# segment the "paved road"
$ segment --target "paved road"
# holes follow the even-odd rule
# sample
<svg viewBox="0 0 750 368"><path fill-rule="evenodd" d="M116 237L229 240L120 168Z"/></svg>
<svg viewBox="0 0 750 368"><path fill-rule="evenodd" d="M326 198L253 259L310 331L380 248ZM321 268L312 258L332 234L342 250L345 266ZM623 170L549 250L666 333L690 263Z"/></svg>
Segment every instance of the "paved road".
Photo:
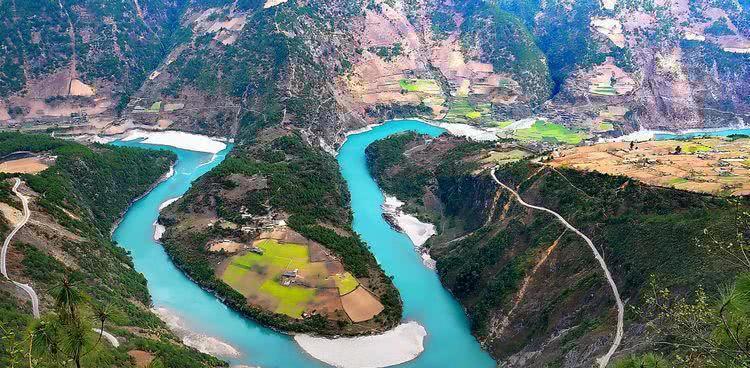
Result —
<svg viewBox="0 0 750 368"><path fill-rule="evenodd" d="M6 267L6 256L9 245L12 239L19 230L27 223L30 218L30 211L28 205L28 198L20 193L18 189L21 183L20 179L15 178L15 183L12 189L15 194L21 199L23 207L24 216L21 222L18 223L5 240L0 255L0 273L8 280L12 282L18 287L25 291L29 296L32 302L32 311L35 318L40 318L39 306L39 302L37 294L31 286L14 281L8 277ZM102 331L102 336L108 340L114 347L119 347L119 342L115 336L105 331ZM93 329L95 332L100 333L100 329Z"/></svg>
<svg viewBox="0 0 750 368"><path fill-rule="evenodd" d="M597 359L600 368L606 367L612 356L618 348L622 340L623 335L624 315L624 305L621 299L618 289L602 256L589 238L577 229L571 225L560 215L553 211L543 207L531 205L525 202L516 191L499 181L495 174L495 167L491 171L491 175L496 183L513 194L520 204L526 207L546 212L551 214L556 217L559 221L569 229L574 232L586 241L605 274L607 280L610 285L616 301L618 311L617 328L613 343L608 352L603 356Z"/></svg>
<svg viewBox="0 0 750 368"><path fill-rule="evenodd" d="M119 347L120 344L116 337L106 331L102 331L102 330L97 328L93 328L92 330L97 333L101 333L104 338L109 341L112 346L116 348Z"/></svg>
<svg viewBox="0 0 750 368"><path fill-rule="evenodd" d="M7 279L26 292L29 296L32 302L32 310L35 318L40 318L39 307L39 301L37 295L31 286L14 281L9 278L7 274L6 263L7 250L12 239L15 235L28 221L30 217L30 211L28 207L28 198L20 193L18 189L21 183L20 179L15 178L15 183L12 189L16 196L22 201L24 217L15 227L5 239L0 256L0 273Z"/></svg>

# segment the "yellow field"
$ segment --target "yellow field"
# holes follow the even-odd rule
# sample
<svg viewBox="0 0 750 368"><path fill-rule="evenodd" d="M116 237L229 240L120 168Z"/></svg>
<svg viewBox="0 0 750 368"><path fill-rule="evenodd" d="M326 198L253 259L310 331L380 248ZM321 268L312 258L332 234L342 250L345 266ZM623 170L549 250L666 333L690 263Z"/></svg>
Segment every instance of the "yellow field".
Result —
<svg viewBox="0 0 750 368"><path fill-rule="evenodd" d="M747 158L750 153L750 139L706 138L697 138L689 140L668 140L637 143L632 151L626 142L597 144L592 146L577 147L562 151L559 157L552 160L551 165L561 167L570 167L581 170L590 170L615 175L625 175L649 184L717 195L750 195L750 169L747 163ZM680 154L674 154L678 146L682 149Z"/></svg>
<svg viewBox="0 0 750 368"><path fill-rule="evenodd" d="M343 274L338 274L334 276L338 290L340 295L344 295L354 290L359 284L357 280L349 273L347 272Z"/></svg>
<svg viewBox="0 0 750 368"><path fill-rule="evenodd" d="M28 157L20 159L8 161L0 163L0 173L19 173L35 174L40 172L48 168L48 165L43 162L39 157Z"/></svg>

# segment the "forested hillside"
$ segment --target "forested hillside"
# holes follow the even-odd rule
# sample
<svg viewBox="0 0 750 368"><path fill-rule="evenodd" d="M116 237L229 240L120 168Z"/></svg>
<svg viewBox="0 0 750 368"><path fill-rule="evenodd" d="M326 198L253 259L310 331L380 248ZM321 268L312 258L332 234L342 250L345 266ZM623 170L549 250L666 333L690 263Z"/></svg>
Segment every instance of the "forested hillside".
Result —
<svg viewBox="0 0 750 368"><path fill-rule="evenodd" d="M413 135L400 135L375 143L367 151L373 174L386 192L408 202L407 207L438 226L439 234L428 243L431 255L437 259L437 270L442 281L466 308L475 334L494 357L510 366L546 366L587 367L608 348L615 324L614 302L601 270L584 242L549 215L522 207L488 177L488 170L495 165L489 158L507 150L494 145L469 143L457 138L443 137L425 145L423 138ZM500 167L496 174L500 181L517 189L526 202L553 209L589 236L602 253L627 304L624 345L619 350L634 352L657 350L678 364L688 351L678 345L656 345L670 339L662 325L658 331L647 327L655 321L653 294L656 290L671 290L674 294L659 303L686 297L690 301L704 293L710 298L716 298L729 280L746 269L709 249L712 239L731 239L736 233L735 220L748 206L743 199L734 200L675 190L648 186L628 178L553 168L521 160Z"/></svg>
<svg viewBox="0 0 750 368"><path fill-rule="evenodd" d="M0 366L18 366L29 360L29 345L33 348L31 356L36 366L54 366L73 357L67 347L57 352L52 345L70 344L75 333L85 351L92 351L80 359L84 367L133 366L127 351L142 350L157 357L157 364L173 367L201 367L222 365L220 361L184 346L149 309L150 301L145 278L134 270L129 254L110 240L110 229L133 200L144 193L168 170L175 158L170 152L96 145L87 146L41 135L0 133L0 156L17 151L27 151L55 159L51 167L37 174L0 174L0 200L4 216L0 216L0 236L4 239L14 224L6 216L21 210L21 203L10 190L10 178L19 177L23 183L20 190L30 198L31 221L21 229L11 242L8 253L8 271L11 278L31 285L40 297L42 321L32 319L28 296L11 283L4 280L0 285L3 296L0 306ZM119 338L122 343L116 350L104 342L97 342L98 334L90 329L102 327ZM83 330L71 328L65 316L69 310L76 310L78 324ZM76 296L71 300L59 298L63 292ZM46 343L39 339L39 334L46 334Z"/></svg>

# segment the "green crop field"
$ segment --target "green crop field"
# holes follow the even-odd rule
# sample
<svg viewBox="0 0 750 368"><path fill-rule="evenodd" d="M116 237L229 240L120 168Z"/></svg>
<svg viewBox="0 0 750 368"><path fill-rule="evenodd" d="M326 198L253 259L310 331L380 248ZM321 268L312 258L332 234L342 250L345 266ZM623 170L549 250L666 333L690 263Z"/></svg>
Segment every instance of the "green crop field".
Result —
<svg viewBox="0 0 750 368"><path fill-rule="evenodd" d="M233 257L223 272L220 277L225 283L246 296L257 296L273 305L277 305L275 312L285 314L295 318L300 318L306 304L312 301L315 295L315 289L294 285L284 286L279 283L283 272L298 269L318 270L321 266L309 262L309 251L306 245L287 243L281 244L274 240L268 239L255 244L263 251L263 255L251 252Z"/></svg>
<svg viewBox="0 0 750 368"><path fill-rule="evenodd" d="M522 159L531 155L530 153L519 149L516 149L505 152L498 152L494 151L489 154L490 155L481 161L486 162L493 163L497 165L503 165L517 161Z"/></svg>
<svg viewBox="0 0 750 368"><path fill-rule="evenodd" d="M408 92L421 92L431 94L438 94L442 92L440 87L435 80L431 79L401 79L399 82L401 89Z"/></svg>
<svg viewBox="0 0 750 368"><path fill-rule="evenodd" d="M590 92L594 94L608 96L612 96L616 95L616 91L614 87L612 86L607 82L603 83L601 83L593 84L590 88Z"/></svg>
<svg viewBox="0 0 750 368"><path fill-rule="evenodd" d="M490 125L499 128L505 128L509 126L514 122L512 121L503 121L497 122L498 121L490 123Z"/></svg>
<svg viewBox="0 0 750 368"><path fill-rule="evenodd" d="M279 301L276 313L285 314L295 318L300 318L306 305L313 300L316 290L311 288L296 286L284 286L273 280L266 280L259 289L259 291L273 297Z"/></svg>
<svg viewBox="0 0 750 368"><path fill-rule="evenodd" d="M681 184L689 182L690 181L684 178L679 178L679 177L677 178L673 178L669 180L668 184L670 185L674 185Z"/></svg>
<svg viewBox="0 0 750 368"><path fill-rule="evenodd" d="M149 113L158 113L161 109L162 102L160 101L156 101L158 102L154 102L147 110L144 110Z"/></svg>
<svg viewBox="0 0 750 368"><path fill-rule="evenodd" d="M687 153L691 153L706 152L711 151L712 147L698 143L690 142L685 142L685 143L681 145L682 151L682 152Z"/></svg>
<svg viewBox="0 0 750 368"><path fill-rule="evenodd" d="M482 115L482 113L478 111L470 111L472 112L468 112L465 116L470 119L477 119L481 117Z"/></svg>
<svg viewBox="0 0 750 368"><path fill-rule="evenodd" d="M471 104L467 98L457 98L449 104L449 110L444 119L446 122L465 123L472 121L476 122L484 116L490 114L491 106L489 103L484 103L475 105Z"/></svg>
<svg viewBox="0 0 750 368"><path fill-rule="evenodd" d="M612 123L608 122L601 122L598 127L597 131L602 132L606 132L614 130L614 126Z"/></svg>
<svg viewBox="0 0 750 368"><path fill-rule="evenodd" d="M310 306L323 299L325 294L318 294L319 289L337 287L340 296L353 291L359 284L358 280L348 272L333 275L328 270L325 262L310 262L308 246L294 243L280 243L275 240L267 239L254 243L258 248L262 249L263 254L249 252L231 257L219 277L225 283L251 300L269 310L295 318L301 318L303 312ZM298 270L297 277L287 278L282 276L284 272ZM281 284L286 280L293 282L288 285Z"/></svg>
<svg viewBox="0 0 750 368"><path fill-rule="evenodd" d="M518 140L523 140L549 141L570 144L578 144L585 138L589 136L587 134L579 132L575 132L561 125L538 120L530 128L515 130L514 135Z"/></svg>

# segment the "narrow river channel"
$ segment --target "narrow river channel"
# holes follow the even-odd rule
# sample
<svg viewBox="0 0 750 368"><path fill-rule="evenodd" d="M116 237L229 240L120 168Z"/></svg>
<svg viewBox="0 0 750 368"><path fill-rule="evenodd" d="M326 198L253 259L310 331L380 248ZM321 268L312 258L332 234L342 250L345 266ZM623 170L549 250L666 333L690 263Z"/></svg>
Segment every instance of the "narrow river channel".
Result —
<svg viewBox="0 0 750 368"><path fill-rule="evenodd" d="M323 367L327 366L303 352L292 338L263 327L229 309L211 294L201 289L174 266L158 242L153 239L153 225L157 218L161 204L186 192L193 181L220 163L225 157L230 147L216 155L129 141L114 144L156 149L169 149L178 156L174 175L158 185L148 194L132 205L113 234L113 239L131 253L137 270L145 275L155 308L168 311L173 318L177 318L184 329L191 331L190 340L204 342L215 347L218 340L235 348L238 354L217 354L235 365L288 368L295 367ZM467 367L478 368L495 366L494 361L481 348L470 332L468 322L461 307L441 285L436 274L424 266L408 237L391 229L382 217L383 196L366 168L364 149L373 142L402 131L414 131L435 136L441 134L443 130L418 121L403 120L390 122L363 133L351 135L341 149L338 158L342 173L351 193L355 229L368 244L387 274L392 276L404 302L404 320L416 321L426 328L425 351L416 359L399 367Z"/></svg>

